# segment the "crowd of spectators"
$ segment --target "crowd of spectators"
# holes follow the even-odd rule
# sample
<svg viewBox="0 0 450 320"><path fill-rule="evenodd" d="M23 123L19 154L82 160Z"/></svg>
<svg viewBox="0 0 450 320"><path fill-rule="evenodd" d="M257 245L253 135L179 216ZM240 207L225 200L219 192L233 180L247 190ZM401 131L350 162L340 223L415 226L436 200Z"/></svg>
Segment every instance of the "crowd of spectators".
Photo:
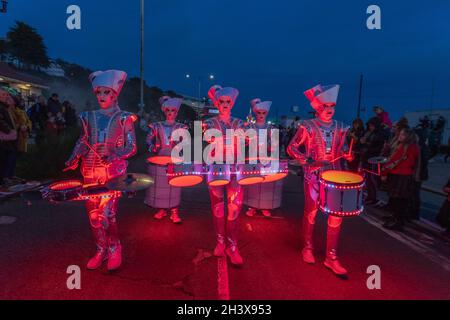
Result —
<svg viewBox="0 0 450 320"><path fill-rule="evenodd" d="M37 141L41 138L48 136L59 136L67 127L73 127L77 125L77 117L75 109L69 101L60 102L58 94L54 93L48 100L43 96L39 97L34 105L33 105L26 110L25 102L20 93L15 90L8 87L0 87L0 191L5 191L9 186L25 182L26 181L16 176L16 167L18 158L28 151L28 146L30 141L30 137Z"/></svg>

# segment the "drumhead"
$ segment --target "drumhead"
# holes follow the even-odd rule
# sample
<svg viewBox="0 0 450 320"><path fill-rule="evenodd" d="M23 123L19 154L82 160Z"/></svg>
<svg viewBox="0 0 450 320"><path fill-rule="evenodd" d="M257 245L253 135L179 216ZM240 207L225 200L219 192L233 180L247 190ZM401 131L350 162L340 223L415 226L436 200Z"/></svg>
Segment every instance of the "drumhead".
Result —
<svg viewBox="0 0 450 320"><path fill-rule="evenodd" d="M243 178L238 181L239 186L240 185L244 185L243 186L256 184L260 183L264 181L264 178L260 176L261 177L251 176L253 177Z"/></svg>
<svg viewBox="0 0 450 320"><path fill-rule="evenodd" d="M171 156L152 156L147 159L148 162L157 165L166 165L174 163L178 163L182 162L182 159L176 158L173 159Z"/></svg>
<svg viewBox="0 0 450 320"><path fill-rule="evenodd" d="M325 181L332 183L345 184L358 184L363 182L364 180L363 176L360 175L352 172L345 171L329 170L330 171L325 171L321 173L321 178Z"/></svg>
<svg viewBox="0 0 450 320"><path fill-rule="evenodd" d="M274 182L281 180L287 177L288 175L288 173L275 173L277 174L268 175L264 177L264 179L263 183L267 183Z"/></svg>
<svg viewBox="0 0 450 320"><path fill-rule="evenodd" d="M186 176L181 176L173 178L169 180L169 184L174 187L189 187L194 186L199 184L203 182L203 178L202 176L194 175L184 175Z"/></svg>
<svg viewBox="0 0 450 320"><path fill-rule="evenodd" d="M224 186L229 184L230 182L229 180L221 179L219 180L213 180L208 183L208 185L213 187L220 186Z"/></svg>

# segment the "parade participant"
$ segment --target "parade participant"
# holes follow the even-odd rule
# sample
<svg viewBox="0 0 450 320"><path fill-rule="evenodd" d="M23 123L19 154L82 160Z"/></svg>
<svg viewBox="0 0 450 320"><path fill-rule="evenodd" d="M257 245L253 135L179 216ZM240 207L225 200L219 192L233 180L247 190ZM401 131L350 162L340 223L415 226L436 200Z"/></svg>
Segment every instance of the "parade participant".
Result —
<svg viewBox="0 0 450 320"><path fill-rule="evenodd" d="M275 209L281 206L281 204L283 183L281 179L280 181L261 183L248 186L245 188L244 203L249 207L246 214L251 217L255 216L257 210L261 210L262 215L266 217L271 217L271 210ZM266 120L270 110L272 103L271 101L265 101L263 102L258 98L251 101L252 109L256 116L256 123L249 125L250 128L256 130L258 139L258 147L261 144L265 144L267 149L267 154L272 154L272 149L279 146L273 144L272 139L270 139L271 130L275 129L275 126L267 123ZM260 139L260 130L265 130L267 130L267 137L270 138L266 141L261 137Z"/></svg>
<svg viewBox="0 0 450 320"><path fill-rule="evenodd" d="M181 188L169 185L167 174L167 163L157 164L150 163L148 167L149 174L154 178L155 184L148 189L146 194L145 203L151 207L158 209L157 213L154 216L155 219L160 220L167 216L167 210L170 210L170 219L173 223L178 224L182 222L179 213L179 207L181 199ZM177 115L183 99L164 96L160 100L161 108L165 116L165 121L149 124L149 131L147 139L148 150L153 154L170 157L173 148L178 141L172 141L171 136L174 131L178 129L188 129L184 124L176 122Z"/></svg>
<svg viewBox="0 0 450 320"><path fill-rule="evenodd" d="M118 98L127 76L125 72L116 70L98 71L91 74L89 78L101 109L100 110L83 112L80 116L83 132L75 147L72 155L66 163L67 167L74 170L78 167L79 160L81 160L81 172L84 178L85 185L103 185L113 178L121 176L127 172L127 159L136 153L136 141L134 127L134 122L136 118L133 114L121 110L118 104ZM91 270L99 268L105 260L108 260L107 267L111 271L120 267L122 259L122 247L119 239L117 222L116 218L118 202L118 197L111 194L104 197L87 200L86 206L92 230L97 247L97 254L87 263L87 268Z"/></svg>
<svg viewBox="0 0 450 320"><path fill-rule="evenodd" d="M387 182L387 186L390 206L393 212L393 216L387 219L383 227L392 230L403 231L407 210L407 205L414 196L414 177L419 167L420 155L420 149L418 144L417 137L413 130L409 129L404 129L399 133L398 142L392 154L384 165L381 172L382 180Z"/></svg>
<svg viewBox="0 0 450 320"><path fill-rule="evenodd" d="M346 143L346 134L348 129L340 122L333 120L334 113L339 91L339 85L323 86L319 85L305 92L305 94L316 113L316 118L302 122L288 148L288 154L301 163L312 163L316 161L327 161L331 163L328 167L321 167L305 166L304 170L305 180L304 185L305 203L303 221L303 227L304 247L302 251L302 256L304 261L311 264L315 263L313 243L313 231L318 208L318 196L319 188L318 173L325 169L340 169L341 161L335 161L343 157L348 161L352 161L352 155L343 153ZM347 270L341 265L338 259L337 250L342 218L330 215L328 218L325 266L330 269L336 274L342 276L347 274ZM299 148L304 145L304 154Z"/></svg>
<svg viewBox="0 0 450 320"><path fill-rule="evenodd" d="M233 265L239 266L243 264L243 259L240 254L237 245L238 217L242 208L243 198L243 189L237 182L235 174L232 174L230 183L225 186L209 186L209 190L211 202L213 217L217 240L217 244L214 250L214 255L219 257L227 255ZM237 89L229 87L222 88L221 86L216 85L209 90L208 95L218 109L219 115L209 119L205 123L205 129L216 129L220 131L225 138L227 128L235 130L244 128L244 124L242 120L231 117L231 111L235 104L239 92ZM224 149L224 160L227 147L233 150L233 154L236 156L237 147L234 141L232 145L227 145ZM235 172L237 166L231 165L231 172Z"/></svg>

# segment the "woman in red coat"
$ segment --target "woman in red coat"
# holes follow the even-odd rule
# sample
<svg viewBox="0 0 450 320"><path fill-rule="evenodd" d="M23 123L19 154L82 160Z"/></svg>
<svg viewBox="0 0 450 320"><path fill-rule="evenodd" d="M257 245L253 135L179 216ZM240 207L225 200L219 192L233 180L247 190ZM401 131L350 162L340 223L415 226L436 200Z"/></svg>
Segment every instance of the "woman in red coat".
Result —
<svg viewBox="0 0 450 320"><path fill-rule="evenodd" d="M405 214L405 205L413 195L414 177L419 162L420 150L417 141L417 137L411 129L403 129L400 133L398 139L398 143L392 153L388 161L384 166L382 173L382 178L387 181L389 200L392 205L393 216L386 221L384 228L401 231L403 230Z"/></svg>

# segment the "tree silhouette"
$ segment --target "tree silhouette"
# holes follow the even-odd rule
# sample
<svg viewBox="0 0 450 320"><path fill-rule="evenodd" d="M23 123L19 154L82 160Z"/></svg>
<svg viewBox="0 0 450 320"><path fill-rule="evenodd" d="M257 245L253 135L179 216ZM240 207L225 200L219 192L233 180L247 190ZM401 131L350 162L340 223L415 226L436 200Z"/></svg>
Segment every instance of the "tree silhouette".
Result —
<svg viewBox="0 0 450 320"><path fill-rule="evenodd" d="M50 64L47 54L47 49L41 36L37 33L36 29L23 22L16 21L16 24L11 28L7 34L7 49L10 54L17 59L28 68L39 66L46 67Z"/></svg>
<svg viewBox="0 0 450 320"><path fill-rule="evenodd" d="M0 62L3 61L3 56L7 54L7 48L6 41L2 39L0 39Z"/></svg>

